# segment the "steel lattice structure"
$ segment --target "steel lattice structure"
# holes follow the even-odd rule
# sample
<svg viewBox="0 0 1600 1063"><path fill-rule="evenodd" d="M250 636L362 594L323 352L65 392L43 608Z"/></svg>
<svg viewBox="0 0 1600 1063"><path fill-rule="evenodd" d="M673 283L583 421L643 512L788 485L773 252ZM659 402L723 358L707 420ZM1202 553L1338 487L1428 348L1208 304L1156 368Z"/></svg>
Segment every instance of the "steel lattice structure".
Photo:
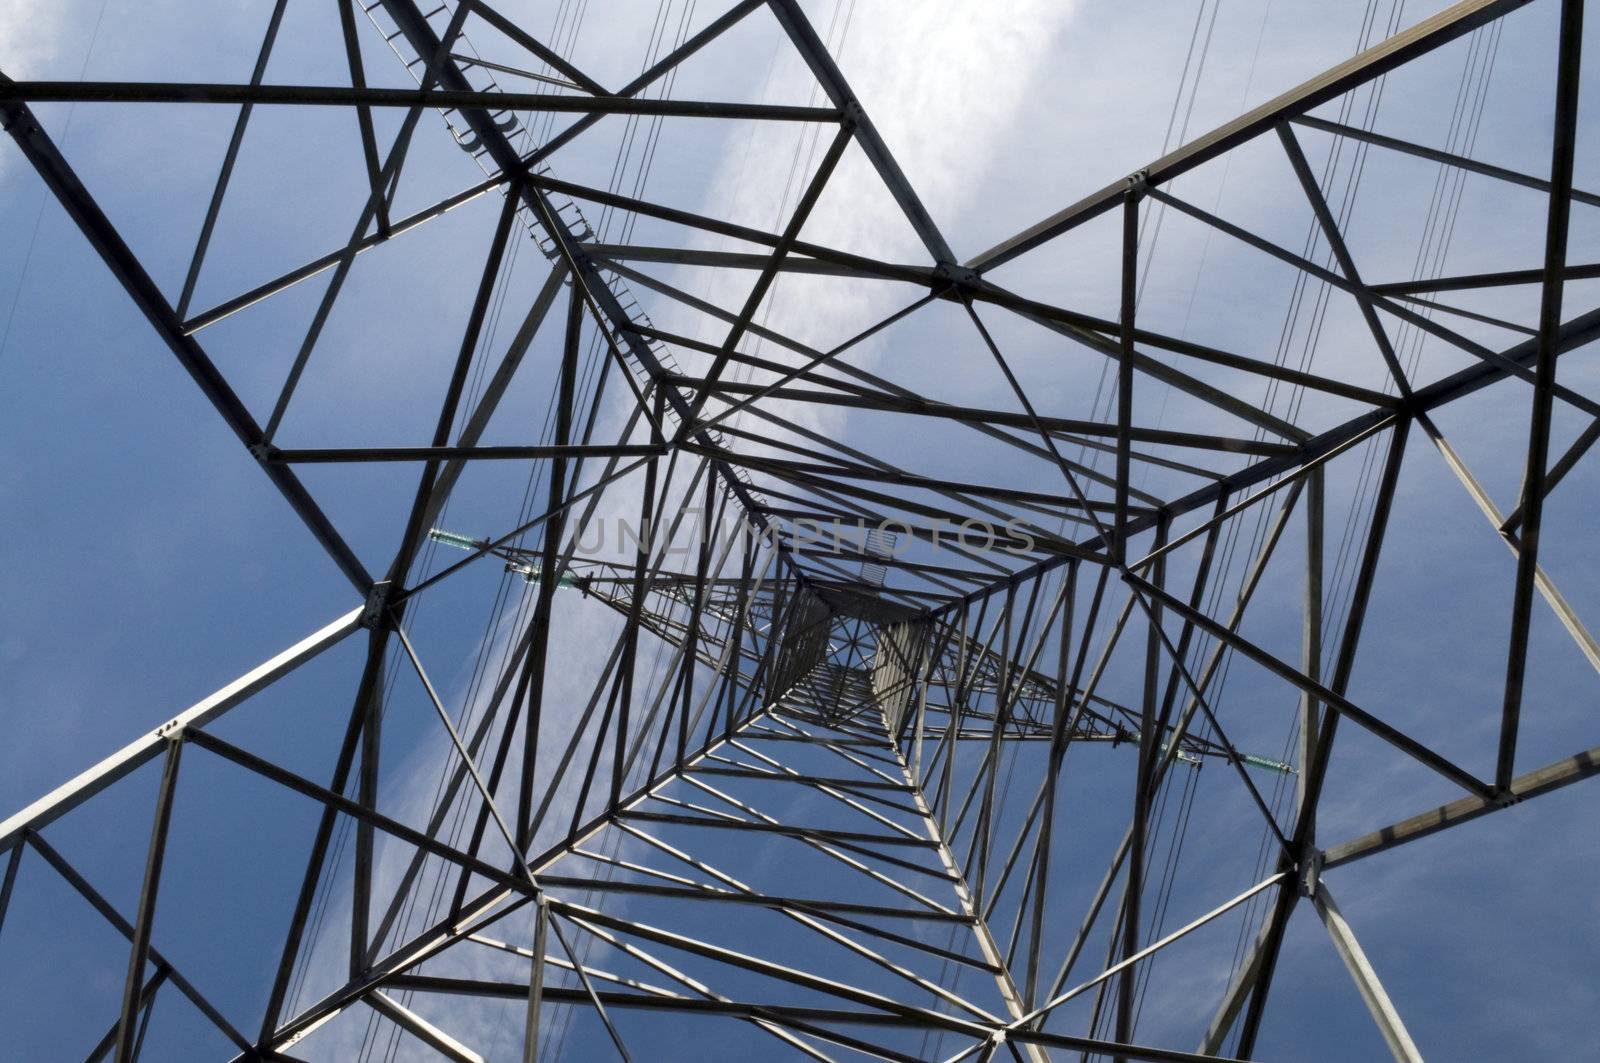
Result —
<svg viewBox="0 0 1600 1063"><path fill-rule="evenodd" d="M95 1017L89 1059L136 1059L155 1001L181 996L245 1059L341 1059L340 1024L381 1030L411 1058L503 1058L478 1038L478 1014L517 1015L517 1052L653 1058L655 1029L700 1041L698 1052L850 1059L1251 1058L1292 914L1314 911L1396 1059L1421 1055L1330 890L1330 872L1577 782L1600 770L1600 746L1542 766L1517 758L1533 621L1547 609L1596 669L1600 647L1539 564L1546 503L1600 437L1600 405L1556 370L1600 333L1600 306L1575 306L1571 284L1600 274L1568 253L1569 214L1600 199L1574 185L1583 5L1561 0L1548 89L1554 117L1549 168L1510 169L1384 133L1338 109L1340 102L1517 13L1526 0L1463 0L970 259L957 257L797 0L743 0L667 48L631 83L603 86L530 29L482 0L338 2L349 83L287 86L264 79L286 5L277 0L252 79L228 84L0 80L0 116L9 135L139 310L353 588L353 609L0 824L0 915L30 876L59 876L127 943L120 1013ZM1437 451L1514 558L1504 678L1485 772L1391 706L1351 694L1393 510L1420 448ZM303 446L286 415L314 384L319 335L364 256L468 204L498 203L457 350L441 353L431 438L398 441L385 423L355 446ZM165 945L175 795L200 760L315 808L264 1009L240 1024ZM54 102L223 106L238 117L187 277L174 292L155 281L30 108ZM277 108L347 114L371 188L347 244L203 309L197 285L252 117ZM1353 307L1365 329L1364 373L1320 374L1278 358L1184 339L1139 297L1141 231L1157 206ZM1547 221L1540 264L1506 260L1495 272L1373 281L1346 238L1351 223L1311 158L1334 143L1537 194ZM818 146L781 229L770 231L561 177L561 150L617 123L665 119L802 127ZM1202 772L1252 832L1266 828L1266 871L1166 923L1157 841L1162 802ZM327 773L314 777L219 731L219 720L340 643L358 674ZM50 841L53 821L123 791L140 768L158 790L136 907L121 909ZM1189 947L1227 950L1206 929L1250 906L1254 938L1193 1044L1141 1039L1138 1004L1155 960ZM809 105L675 98L665 90L701 50L759 19L776 28L816 80ZM204 346L208 329L316 281L318 307L271 409L249 406ZM1444 798L1406 819L1373 813L1366 833L1325 838L1317 817L1334 756L1352 739L1442 781ZM1304 252L1178 195L1177 178L1248 152L1269 153L1313 226ZM1014 406L969 407L874 372L856 353L933 313L977 373L1000 374ZM371 464L419 472L387 566L371 570L330 514L308 466ZM806 239L808 222L848 158L861 163L921 245L918 261L892 261ZM1439 425L1452 406L1487 391L1529 413L1516 506L1503 512ZM778 282L883 285L901 308L824 348L764 323ZM419 607L463 585L444 610L510 610L510 626L473 691L458 696L431 678ZM1115 380L1113 417L1021 370L1007 350L1021 327ZM443 766L436 791L396 795L383 739L405 697L426 709ZM453 531L446 504L487 468L535 470L539 487L513 521ZM412 143L446 135L483 180L405 214L397 194ZM1052 251L1097 257L1117 308L1104 316L1039 291L1027 266ZM486 323L520 242L538 245L541 274L512 341L490 351ZM1006 482L966 481L914 437L1005 455ZM611 511L666 533L608 553L583 544L585 522ZM737 278L743 302L726 306L662 279L663 265ZM1250 718L1298 721L1287 763L1261 752ZM1292 590L1269 631L1249 627L1253 596L1272 579ZM1538 294L1526 321L1469 300L1513 287ZM1255 670L1274 696L1221 698L1229 663ZM598 624L593 661L551 652L563 629ZM1254 528L1243 573L1225 582L1221 557L1239 528ZM1407 357L1401 333L1455 352L1449 369ZM1154 387L1184 405L1183 429L1164 427L1146 398ZM1332 513L1360 512L1334 575ZM651 243L591 225L598 212L640 221ZM1073 839L1091 812L1110 817L1109 846ZM807 530L840 523L881 533L830 544ZM1558 412L1587 424L1564 451L1551 441ZM517 442L490 428L505 408L520 409ZM1292 407L1252 397L1265 385L1305 397ZM1366 462L1365 502L1338 471ZM555 338L548 365L529 354L542 328ZM850 432L818 428L843 408ZM1343 614L1326 608L1343 578Z"/></svg>

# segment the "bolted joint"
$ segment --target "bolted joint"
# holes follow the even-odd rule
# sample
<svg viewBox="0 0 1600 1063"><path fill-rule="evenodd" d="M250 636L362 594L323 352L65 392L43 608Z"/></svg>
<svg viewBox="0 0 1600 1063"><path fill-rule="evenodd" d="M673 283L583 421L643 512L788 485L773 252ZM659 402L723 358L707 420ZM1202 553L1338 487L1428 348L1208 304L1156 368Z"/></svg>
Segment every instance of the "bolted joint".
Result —
<svg viewBox="0 0 1600 1063"><path fill-rule="evenodd" d="M181 717L177 717L170 720L155 729L156 735L170 742L183 742L187 737L187 725Z"/></svg>
<svg viewBox="0 0 1600 1063"><path fill-rule="evenodd" d="M1134 173L1127 178L1128 190L1129 197L1135 201L1142 199L1149 191L1148 171L1142 170Z"/></svg>
<svg viewBox="0 0 1600 1063"><path fill-rule="evenodd" d="M980 284L981 276L978 271L955 262L942 262L934 269L935 287L950 285L963 290L973 288Z"/></svg>
<svg viewBox="0 0 1600 1063"><path fill-rule="evenodd" d="M1325 858L1324 851L1311 847L1298 865L1296 887L1301 897L1311 898L1316 895Z"/></svg>
<svg viewBox="0 0 1600 1063"><path fill-rule="evenodd" d="M846 129L854 130L865 121L866 115L864 109L858 101L851 99L844 103L840 109L841 115L841 123Z"/></svg>
<svg viewBox="0 0 1600 1063"><path fill-rule="evenodd" d="M250 444L248 448L251 454L259 463L266 464L276 459L280 452L279 448L265 441Z"/></svg>
<svg viewBox="0 0 1600 1063"><path fill-rule="evenodd" d="M360 622L361 626L370 630L377 628L387 608L393 584L387 580L374 583L369 591Z"/></svg>
<svg viewBox="0 0 1600 1063"><path fill-rule="evenodd" d="M1522 798L1508 788L1502 788L1496 790L1490 801L1494 808L1501 809L1520 803Z"/></svg>
<svg viewBox="0 0 1600 1063"><path fill-rule="evenodd" d="M19 101L0 103L0 128L9 133L13 132L22 118L31 116L31 112L24 102ZM37 122L29 122L15 133L18 137L31 136L38 132ZM9 87L15 84L14 80L0 70L0 86Z"/></svg>

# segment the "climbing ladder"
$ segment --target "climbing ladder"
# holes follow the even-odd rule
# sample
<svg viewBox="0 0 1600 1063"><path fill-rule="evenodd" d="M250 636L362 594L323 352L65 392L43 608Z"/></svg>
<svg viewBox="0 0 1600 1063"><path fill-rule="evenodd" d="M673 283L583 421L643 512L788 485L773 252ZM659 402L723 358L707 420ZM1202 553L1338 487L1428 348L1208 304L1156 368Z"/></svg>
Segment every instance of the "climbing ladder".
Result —
<svg viewBox="0 0 1600 1063"><path fill-rule="evenodd" d="M650 350L661 371L668 376L685 375L668 347L651 337L655 326L623 278L612 270L602 270L600 275L626 319L618 325ZM504 92L495 75L497 69L547 83L577 89L575 85L550 73L514 70L485 60L464 31L456 36L450 52L475 92L484 93ZM363 12L419 86L427 63L411 49L401 29L388 19L381 0L362 3ZM457 146L469 154L486 177L493 177L498 172L485 144L461 118L456 107L437 109ZM561 193L546 192L546 201L573 241L579 244L596 242L595 232L577 202ZM516 216L548 260L560 258L559 243L525 202L516 206ZM619 353L643 395L658 383L630 342L619 345ZM508 137L532 134L513 111L504 108L490 111L491 121ZM442 35L455 14L451 2L443 0L423 16ZM724 466L759 505L765 502L745 468L729 463ZM703 430L717 449L728 449L727 437L714 427ZM669 425L681 430L682 421L671 403L664 406ZM541 162L532 170L537 177L553 177L549 164ZM692 404L693 396L685 394L686 401ZM731 484L723 487L732 496Z"/></svg>

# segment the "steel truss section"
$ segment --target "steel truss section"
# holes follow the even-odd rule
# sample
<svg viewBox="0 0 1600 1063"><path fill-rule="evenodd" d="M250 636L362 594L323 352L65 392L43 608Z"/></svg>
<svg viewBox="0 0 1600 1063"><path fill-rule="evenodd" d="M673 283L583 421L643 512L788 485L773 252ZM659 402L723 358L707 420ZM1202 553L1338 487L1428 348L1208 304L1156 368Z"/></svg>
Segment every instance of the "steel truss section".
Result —
<svg viewBox="0 0 1600 1063"><path fill-rule="evenodd" d="M355 591L350 611L0 823L0 965L8 907L41 875L64 883L125 941L118 1008L85 1027L90 1059L136 1060L160 1000L179 994L242 1059L348 1058L347 1026L461 1062L507 1057L482 1037L490 1016L515 1015L521 1059L554 1058L576 1038L630 1060L660 1052L653 1030L716 1031L732 1052L818 1059L1253 1059L1294 912L1316 916L1396 1060L1422 1055L1324 875L1576 783L1600 772L1600 746L1538 768L1518 759L1535 617L1544 607L1597 672L1600 647L1540 561L1549 499L1600 439L1600 403L1557 369L1600 334L1600 309L1573 298L1600 268L1568 253L1572 207L1600 205L1575 176L1583 2L1555 0L1550 169L1503 167L1332 116L1328 105L1513 16L1528 0L1463 0L963 262L797 0L743 0L661 48L631 83L609 89L495 1L336 0L349 83L283 85L265 79L286 6L274 4L252 76L244 83L0 81L0 123L86 241ZM1514 557L1508 647L1488 773L1414 718L1351 693L1405 474L1436 451ZM479 200L498 205L457 346L439 360L444 385L422 438L333 447L291 436L327 319L362 257ZM161 901L197 761L316 810L286 925L275 933L261 1010L233 1015L175 960ZM1168 334L1139 299L1144 227L1157 208L1254 252L1354 309L1377 376L1326 372ZM341 110L360 146L365 199L349 238L320 257L207 307L194 302L252 115L271 108ZM33 110L58 101L228 108L238 118L180 292L157 283ZM1371 279L1312 146L1336 141L1543 197L1544 261L1466 275ZM818 147L774 232L560 177L561 151L619 123L672 119L799 127ZM221 733L217 721L340 644L328 658L352 673L327 772L314 778ZM1226 894L1196 892L1168 930L1167 801L1187 802L1204 777L1263 839L1263 874L1214 873ZM327 285L271 409L252 411L203 344L209 328L320 277ZM1449 795L1435 807L1347 838L1322 838L1317 817L1342 725ZM671 96L676 72L726 35L759 22L796 54L817 85L814 106ZM145 780L156 794L134 908L122 911L53 840L55 821ZM861 350L936 311L959 323L972 369L1004 382L1005 409L926 395L858 362ZM1244 150L1272 150L1314 237L1298 251L1187 199L1177 179ZM1143 1038L1140 1007L1161 958L1212 947L1218 921L1250 940L1190 1050ZM860 157L926 253L918 262L888 262L807 239L808 225L849 157ZM305 465L406 470L407 504L387 564L370 569L300 472ZM1452 406L1487 389L1529 409L1520 495L1502 510L1439 426ZM774 289L798 277L893 287L899 308L824 349L767 322ZM1072 240L1104 216L1117 236L1099 267L1118 281L1111 317L1025 294L1028 257ZM461 588L494 584L496 647L466 695L435 683L455 665L419 607ZM1088 412L1027 381L1012 337L1022 324L1115 379L1114 406ZM484 179L409 215L395 211L409 150L439 119ZM505 526L452 531L449 506L483 469L532 469L528 502ZM422 706L441 774L402 811L389 795L401 769L384 742L404 695ZM1296 738L1286 758L1254 751L1258 729L1223 689L1233 662L1274 681ZM990 483L891 455L883 439L899 431L988 450L1021 475ZM526 241L548 261L508 343L493 350L495 307ZM552 415L543 436L506 443L488 430L536 371ZM1272 579L1294 587L1298 657L1245 621ZM1521 323L1452 297L1537 287L1537 319ZM1401 334L1422 336L1463 357L1464 369L1424 375L1403 357ZM689 267L738 281L737 307L675 285L667 267ZM595 515L624 511L637 535L608 551L584 543ZM362 44L392 49L415 87L383 87ZM1205 415L1165 428L1148 405L1150 393L1175 395ZM1082 848L1073 832L1088 814L1109 816L1111 845ZM648 220L651 243L589 223L589 213ZM1552 435L1557 411L1587 419L1564 451ZM602 633L579 662L565 637L580 623ZM1294 406L1246 397L1257 385L1311 398ZM1357 499L1343 470L1361 462L1368 493ZM869 431L824 432L840 410ZM1077 806L1087 776L1098 808Z"/></svg>

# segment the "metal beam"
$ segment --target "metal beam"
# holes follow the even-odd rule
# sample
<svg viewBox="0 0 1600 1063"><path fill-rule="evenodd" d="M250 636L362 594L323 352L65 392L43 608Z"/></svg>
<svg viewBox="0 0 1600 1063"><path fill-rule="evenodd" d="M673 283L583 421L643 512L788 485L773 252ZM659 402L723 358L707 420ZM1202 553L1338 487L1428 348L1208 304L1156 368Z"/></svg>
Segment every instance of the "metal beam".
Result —
<svg viewBox="0 0 1600 1063"><path fill-rule="evenodd" d="M265 84L68 81L13 81L0 81L0 106L25 102L74 102L266 105L453 109L480 108L558 113L607 114L824 123L839 122L842 113L835 108L753 104L615 95L598 96L473 90L469 88L395 88Z"/></svg>
<svg viewBox="0 0 1600 1063"><path fill-rule="evenodd" d="M1520 7L1529 0L1463 0L1376 45L1166 155L1142 170L1150 186L1162 185L1268 131L1282 118L1300 115ZM1127 185L1118 180L967 261L968 267L983 272L993 269L1118 206Z"/></svg>
<svg viewBox="0 0 1600 1063"><path fill-rule="evenodd" d="M1550 198L1547 215L1543 288L1540 306L1538 348L1520 522L1518 560L1511 607L1511 627L1495 782L1501 790L1509 786L1513 777L1531 627L1531 607L1538 562L1556 370L1566 261L1580 86L1583 0L1562 0L1557 66Z"/></svg>
<svg viewBox="0 0 1600 1063"><path fill-rule="evenodd" d="M0 851L12 847L28 830L37 832L162 753L173 733L202 727L343 639L361 626L365 608L359 606L208 696L156 728L0 823Z"/></svg>
<svg viewBox="0 0 1600 1063"><path fill-rule="evenodd" d="M1325 883L1318 881L1311 898L1318 914L1327 930L1341 959L1346 965L1386 1044L1398 1063L1422 1063L1422 1057L1355 935L1334 900Z"/></svg>
<svg viewBox="0 0 1600 1063"><path fill-rule="evenodd" d="M243 445L249 448L264 442L265 434L236 393L184 326L153 280L27 106L8 95L15 83L0 73L0 121L92 247ZM365 597L374 583L371 576L293 472L281 466L266 466L264 471L351 584Z"/></svg>

